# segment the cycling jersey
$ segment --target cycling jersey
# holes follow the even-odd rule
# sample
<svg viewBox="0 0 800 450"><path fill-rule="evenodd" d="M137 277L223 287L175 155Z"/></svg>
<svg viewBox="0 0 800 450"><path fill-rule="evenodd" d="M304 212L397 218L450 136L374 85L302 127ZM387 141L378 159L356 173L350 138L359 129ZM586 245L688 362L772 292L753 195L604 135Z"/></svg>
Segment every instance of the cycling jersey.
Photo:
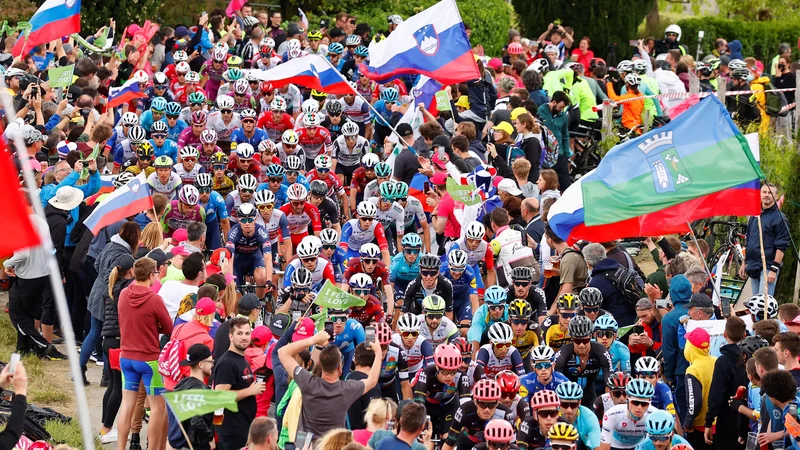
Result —
<svg viewBox="0 0 800 450"><path fill-rule="evenodd" d="M215 219L228 219L229 215L223 198L217 191L213 191L210 193L209 200L205 204L201 202L199 204L206 210L206 223L212 222Z"/></svg>
<svg viewBox="0 0 800 450"><path fill-rule="evenodd" d="M512 345L519 351L523 361L527 360L530 354L532 348L539 345L539 338L536 331L538 328L538 324L534 318L529 324L522 336L518 336L514 335Z"/></svg>
<svg viewBox="0 0 800 450"><path fill-rule="evenodd" d="M124 162L137 156L135 151L131 148L131 144L129 139L125 139L118 143L114 146L113 153L113 162L115 168L119 168Z"/></svg>
<svg viewBox="0 0 800 450"><path fill-rule="evenodd" d="M287 187L288 188L291 184L295 184L295 183L303 185L308 191L310 188L307 178L303 175L298 173L296 176L296 179L294 183L289 182L286 174L284 174L282 185Z"/></svg>
<svg viewBox="0 0 800 450"><path fill-rule="evenodd" d="M280 88L276 91L276 95L285 99L287 106L287 113L296 115L300 112L303 99L302 93L298 87L292 84L288 84Z"/></svg>
<svg viewBox="0 0 800 450"><path fill-rule="evenodd" d="M410 376L413 377L421 369L433 364L433 350L431 344L420 334L412 346L408 348L404 345L402 337L399 333L394 333L392 337L392 343L398 346L404 352Z"/></svg>
<svg viewBox="0 0 800 450"><path fill-rule="evenodd" d="M205 222L205 211L203 207L199 205L193 205L187 214L180 213L179 200L173 200L167 205L162 218L165 237L171 237L175 230L183 228L186 229L193 222Z"/></svg>
<svg viewBox="0 0 800 450"><path fill-rule="evenodd" d="M394 399L398 398L397 393L397 379L401 382L409 382L408 366L406 360L404 351L394 343L390 343L386 351L382 363L378 383L383 396Z"/></svg>
<svg viewBox="0 0 800 450"><path fill-rule="evenodd" d="M205 173L205 171L200 164L195 164L191 170L187 171L182 163L178 163L173 166L173 170L180 178L182 183L185 184L194 185L195 180L200 173Z"/></svg>
<svg viewBox="0 0 800 450"><path fill-rule="evenodd" d="M312 290L318 291L321 287L325 280L329 280L333 283L335 283L335 279L333 271L333 266L328 260L323 257L318 257L315 268L311 270L312 280ZM291 286L291 274L304 265L296 255L287 264L284 276L284 287Z"/></svg>
<svg viewBox="0 0 800 450"><path fill-rule="evenodd" d="M422 325L420 327L420 336L429 341L434 350L443 343L450 342L459 336L458 333L458 329L452 321L446 317L442 317L438 327L434 330L431 330L426 323L424 314L420 314L418 318Z"/></svg>
<svg viewBox="0 0 800 450"><path fill-rule="evenodd" d="M207 59L202 65L199 74L203 77L208 77L204 87L207 93L207 97L210 102L216 100L218 90L223 81L222 75L228 68L227 62L222 62L219 69L215 68L211 59Z"/></svg>
<svg viewBox="0 0 800 450"><path fill-rule="evenodd" d="M477 413L477 407L472 399L460 406L454 415L453 421L445 443L446 445L455 446L458 441L457 450L471 450L475 444L484 441L484 432L486 424L489 420L496 419L500 419L509 420L512 414L509 408L499 403L492 416L488 421L480 418Z"/></svg>
<svg viewBox="0 0 800 450"><path fill-rule="evenodd" d="M257 122L257 127L264 130L267 134L269 139L274 142L280 142L284 131L294 129L294 121L291 115L284 113L281 114L279 120L275 121L272 111L264 111L259 118Z"/></svg>
<svg viewBox="0 0 800 450"><path fill-rule="evenodd" d="M601 442L601 428L597 418L590 408L583 406L579 406L576 418L572 424L577 430L581 440L588 449L594 449L599 447Z"/></svg>
<svg viewBox="0 0 800 450"><path fill-rule="evenodd" d="M277 191L273 191L275 198L274 208L279 209L288 202L288 186L282 184L278 187ZM255 192L258 192L263 190L270 189L268 181L258 185ZM262 164L262 168L264 167Z"/></svg>
<svg viewBox="0 0 800 450"><path fill-rule="evenodd" d="M404 211L404 215L403 228L407 230L416 230L416 222L422 224L428 222L421 202L416 197L408 196Z"/></svg>
<svg viewBox="0 0 800 450"><path fill-rule="evenodd" d="M416 278L419 274L419 258L416 259L413 264L408 264L403 253L398 253L392 257L389 271L390 275L390 281L394 284L396 292L400 293L404 292L409 282Z"/></svg>
<svg viewBox="0 0 800 450"><path fill-rule="evenodd" d="M176 144L177 149L177 142L181 134L185 129L189 127L187 122L184 121L179 118L174 126L168 126L167 135L167 141L170 141ZM157 155L158 150L156 150Z"/></svg>
<svg viewBox="0 0 800 450"><path fill-rule="evenodd" d="M620 404L613 407L604 414L601 438L601 442L608 444L614 449L632 449L647 439L646 424L648 415L657 410L654 406L650 405L647 410L639 420L633 420L629 412L627 404Z"/></svg>
<svg viewBox="0 0 800 450"><path fill-rule="evenodd" d="M200 134L195 135L193 127L189 126L181 132L177 142L178 147L181 148L188 146L201 146Z"/></svg>
<svg viewBox="0 0 800 450"><path fill-rule="evenodd" d="M332 228L334 224L338 224L340 223L338 207L330 197L324 197L321 202L317 207L320 213L320 219L323 225L323 228Z"/></svg>
<svg viewBox="0 0 800 450"><path fill-rule="evenodd" d="M306 160L312 160L322 153L330 155L332 151L332 143L329 131L322 127L319 126L314 128L315 131L312 137L310 134L308 128L300 128L297 132L299 143L305 151Z"/></svg>
<svg viewBox="0 0 800 450"><path fill-rule="evenodd" d="M307 181L310 183L315 180L319 180L324 182L328 188L327 197L336 198L336 196L340 196L345 194L345 190L337 176L329 172L324 176L319 174L316 169L313 169L306 174Z"/></svg>
<svg viewBox="0 0 800 450"><path fill-rule="evenodd" d="M238 207L241 206L242 202L240 194L238 190L234 190L225 198L226 207L230 216L231 223L238 223ZM255 206L253 202L253 197L247 202Z"/></svg>
<svg viewBox="0 0 800 450"><path fill-rule="evenodd" d="M454 279L452 275L448 264L445 263L440 266L440 271L441 275L447 278L453 284L453 290L454 302L456 297L460 297L467 296L467 301L469 295L477 294L477 290L474 271L473 272L471 267L467 266L462 274L458 279Z"/></svg>
<svg viewBox="0 0 800 450"><path fill-rule="evenodd" d="M513 346L509 348L506 357L501 359L496 356L493 346L494 345L490 343L480 347L476 357L476 362L483 368L485 376L493 379L496 374L505 370L510 370L517 373L520 376L526 375L519 352Z"/></svg>
<svg viewBox="0 0 800 450"><path fill-rule="evenodd" d="M358 192L363 194L368 183L372 181L375 181L374 178L371 180L367 178L366 174L366 170L362 167L357 167L353 172L351 178L350 189Z"/></svg>
<svg viewBox="0 0 800 450"><path fill-rule="evenodd" d="M363 189L363 199L369 199L378 196L378 191L379 187L377 179L372 180L367 182Z"/></svg>
<svg viewBox="0 0 800 450"><path fill-rule="evenodd" d="M543 290L532 284L528 291L528 295L524 298L532 308L531 321L536 323L538 329L538 318L546 316L547 311L546 299ZM508 299L520 298L515 293L513 285L509 285L506 289Z"/></svg>
<svg viewBox="0 0 800 450"><path fill-rule="evenodd" d="M349 317L356 320L364 326L368 326L372 323L384 322L384 313L382 304L374 295L370 295L367 300L364 306L356 307L351 307L349 311Z"/></svg>
<svg viewBox="0 0 800 450"><path fill-rule="evenodd" d="M511 412L510 420L512 424L516 425L518 419L523 420L531 416L531 410L528 402L523 398L519 395L517 395L509 408Z"/></svg>
<svg viewBox="0 0 800 450"><path fill-rule="evenodd" d="M177 142L173 140L169 139L165 139L163 146L160 147L156 145L155 141L151 138L149 141L153 147L154 151L154 157L157 158L161 156L166 156L170 157L174 161L178 161L178 147Z"/></svg>
<svg viewBox="0 0 800 450"><path fill-rule="evenodd" d="M571 342L568 329L563 331L558 323L554 323L553 326L549 327L545 334L545 343L552 348L557 351L563 346Z"/></svg>
<svg viewBox="0 0 800 450"><path fill-rule="evenodd" d="M652 400L652 405L658 409L665 410L674 416L676 413L673 394L669 387L663 382L659 380L656 383L655 390L655 394Z"/></svg>
<svg viewBox="0 0 800 450"><path fill-rule="evenodd" d="M436 279L436 284L432 289L428 289L423 286L421 277L419 276L410 282L406 289L403 304L403 312L411 312L415 314L422 314L422 300L427 296L435 294L441 296L445 302L445 312L453 312L452 289L452 285L449 280L439 275Z"/></svg>
<svg viewBox="0 0 800 450"><path fill-rule="evenodd" d="M368 104L358 97L354 97L353 103L349 104L343 100L341 101L343 108L343 117L352 121L362 126L369 120L370 112Z"/></svg>
<svg viewBox="0 0 800 450"><path fill-rule="evenodd" d="M228 236L226 247L234 255L234 259L244 258L250 256L261 256L268 253L270 249L269 237L267 232L261 225L255 225L255 229L253 234L249 236L245 235L239 224L232 226Z"/></svg>
<svg viewBox="0 0 800 450"><path fill-rule="evenodd" d="M246 170L242 170L240 167L239 159L236 154L231 154L227 168L227 170L233 173L238 177L247 174L253 175L257 180L261 181L261 165L256 159L252 159Z"/></svg>
<svg viewBox="0 0 800 450"><path fill-rule="evenodd" d="M226 198L233 191L235 187L235 183L230 177L223 175L223 178L213 178L213 183L212 187L214 191L224 198Z"/></svg>
<svg viewBox="0 0 800 450"><path fill-rule="evenodd" d="M342 366L343 376L349 373L355 351L355 347L366 341L365 331L362 325L353 319L348 319L345 324L343 332L339 334L335 334L333 342L340 350L342 354L343 368Z"/></svg>
<svg viewBox="0 0 800 450"><path fill-rule="evenodd" d="M563 346L555 355L555 370L563 374L571 381L577 382L583 388L584 392L582 404L585 406L591 406L596 396L593 387L594 380L599 376L602 370L605 375L605 383L613 373L611 357L607 350L601 344L594 342L590 342L591 347L588 355L584 361L574 353L574 344L570 343Z"/></svg>
<svg viewBox="0 0 800 450"><path fill-rule="evenodd" d="M277 150L277 154L280 160L282 165L286 166L286 160L289 155L295 155L299 157L303 162L306 159L305 154L303 147L299 145L295 147L291 153L287 153L283 146L282 142L278 142L276 145Z"/></svg>
<svg viewBox="0 0 800 450"><path fill-rule="evenodd" d="M508 323L508 312L506 308L501 316L498 320L494 320L488 310L488 305L484 303L485 304L480 305L477 311L475 311L470 327L467 333L467 337L468 341L481 342L491 325L498 322Z"/></svg>
<svg viewBox="0 0 800 450"><path fill-rule="evenodd" d="M273 246L289 238L290 234L289 235L288 221L284 213L278 209L273 209L269 219L269 223L265 223L264 217L260 214L256 217L256 223L265 227L268 231L270 242Z"/></svg>
<svg viewBox="0 0 800 450"><path fill-rule="evenodd" d="M414 391L414 397L416 401L423 402L431 415L438 411L438 406L443 405L457 399L470 399L470 385L465 375L457 371L452 385L447 385L440 381L437 376L438 369L434 364L429 364L421 370L416 378L413 389ZM431 407L427 408L429 404Z"/></svg>
<svg viewBox="0 0 800 450"><path fill-rule="evenodd" d="M611 393L606 392L597 397L593 403L593 407L595 414L599 421L602 426L603 417L607 411L616 405L613 401Z"/></svg>
<svg viewBox="0 0 800 450"><path fill-rule="evenodd" d="M526 398L530 402L531 399L534 393L543 390L555 391L559 384L569 381L563 374L553 371L550 380L546 383L542 383L537 377L535 372L528 373L520 377L520 395Z"/></svg>
<svg viewBox="0 0 800 450"><path fill-rule="evenodd" d="M122 164L121 168L121 172L129 172L135 175L139 175L143 170L138 166L138 158L133 158ZM155 167L149 166L144 169L145 176L148 177L155 172Z"/></svg>
<svg viewBox="0 0 800 450"><path fill-rule="evenodd" d="M392 228L396 231L398 236L403 236L406 230L398 224L404 224L405 216L404 207L397 202L395 200L387 211L382 210L378 205L379 198L375 197L367 199L377 207L377 213L375 218L383 224L384 229Z"/></svg>
<svg viewBox="0 0 800 450"><path fill-rule="evenodd" d="M302 238L308 235L309 224L315 233L319 233L322 229L318 208L310 203L306 201L299 215L294 213L292 203L287 203L279 208L286 215L293 244L295 248Z"/></svg>
<svg viewBox="0 0 800 450"><path fill-rule="evenodd" d="M169 180L165 183L161 183L157 173L153 172L147 179L148 183L154 191L165 195L170 199L176 198L178 189L181 185L181 180L177 173L171 172Z"/></svg>
<svg viewBox="0 0 800 450"><path fill-rule="evenodd" d="M252 137L248 137L243 128L238 128L231 134L231 151L233 152L237 148L238 144L245 143L252 145L254 149L258 149L259 144L263 141L269 139L268 134L263 130L258 128L254 128Z"/></svg>
<svg viewBox="0 0 800 450"><path fill-rule="evenodd" d="M630 352L627 346L618 340L613 340L611 346L611 347L607 349L612 359L612 366L614 371L621 371L627 373L631 373L630 358Z"/></svg>
<svg viewBox="0 0 800 450"><path fill-rule="evenodd" d="M231 116L229 122L225 122L220 111L216 110L211 112L208 116L206 128L214 130L217 134L218 142L231 142L233 131L241 127L241 122L239 114L235 111Z"/></svg>
<svg viewBox="0 0 800 450"><path fill-rule="evenodd" d="M673 435L669 449L679 444L683 444L691 447L691 445L685 438L677 434L673 434ZM655 447L652 442L649 438L644 440L634 448L636 450L655 450Z"/></svg>
<svg viewBox="0 0 800 450"><path fill-rule="evenodd" d="M549 439L546 434L542 434L541 428L536 420L532 417L524 420L520 423L516 435L516 444L519 450L535 450L549 448L550 444Z"/></svg>
<svg viewBox="0 0 800 450"><path fill-rule="evenodd" d="M333 141L332 153L331 156L337 161L337 165L341 165L347 167L357 167L360 163L361 158L364 154L368 153L371 148L368 140L361 136L357 136L356 142L352 149L349 148L345 136L341 135Z"/></svg>
<svg viewBox="0 0 800 450"><path fill-rule="evenodd" d="M389 271L381 260L377 262L372 273L368 274L371 278L373 283L373 290L374 292L379 282L383 286L387 286L390 279L389 276ZM356 257L348 259L346 268L343 275L342 282L346 284L349 283L350 278L356 274L361 273L365 273L361 263L360 257Z"/></svg>
<svg viewBox="0 0 800 450"><path fill-rule="evenodd" d="M372 221L366 231L362 230L359 219L355 218L347 221L343 226L339 246L346 251L349 256L354 256L358 255L362 245L375 242L381 250L386 250L388 247L383 225L376 220Z"/></svg>

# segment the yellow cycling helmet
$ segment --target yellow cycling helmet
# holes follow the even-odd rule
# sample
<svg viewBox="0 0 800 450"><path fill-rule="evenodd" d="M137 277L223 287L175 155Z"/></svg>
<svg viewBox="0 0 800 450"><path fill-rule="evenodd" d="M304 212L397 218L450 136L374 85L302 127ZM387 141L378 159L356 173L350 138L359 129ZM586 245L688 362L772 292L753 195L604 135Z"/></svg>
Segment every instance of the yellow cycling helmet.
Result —
<svg viewBox="0 0 800 450"><path fill-rule="evenodd" d="M229 68L234 67L238 67L242 65L243 64L243 60L240 56L233 55L228 58L227 61Z"/></svg>
<svg viewBox="0 0 800 450"><path fill-rule="evenodd" d="M558 297L556 305L558 310L576 310L580 308L580 302L577 296L572 293L563 293Z"/></svg>
<svg viewBox="0 0 800 450"><path fill-rule="evenodd" d="M508 313L509 317L520 318L529 318L532 313L532 309L530 305L526 300L522 299L515 299L509 304L508 309Z"/></svg>
<svg viewBox="0 0 800 450"><path fill-rule="evenodd" d="M570 441L576 441L579 437L578 433L576 429L573 425L561 422L557 422L549 431L548 436L551 441L555 440Z"/></svg>
<svg viewBox="0 0 800 450"><path fill-rule="evenodd" d="M326 98L328 94L314 89L314 90L311 91L311 96L318 99L322 99Z"/></svg>
<svg viewBox="0 0 800 450"><path fill-rule="evenodd" d="M308 32L307 37L310 40L321 40L323 36L323 35L321 31L315 31L311 32Z"/></svg>

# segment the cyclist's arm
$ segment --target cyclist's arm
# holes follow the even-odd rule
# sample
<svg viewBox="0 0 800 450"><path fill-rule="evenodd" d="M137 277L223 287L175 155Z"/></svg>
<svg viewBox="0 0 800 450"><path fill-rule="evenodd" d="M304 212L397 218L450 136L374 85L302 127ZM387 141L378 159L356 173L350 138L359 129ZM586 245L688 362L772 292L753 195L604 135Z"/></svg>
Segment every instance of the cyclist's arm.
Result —
<svg viewBox="0 0 800 450"><path fill-rule="evenodd" d="M429 341L426 340L421 343L420 350L423 357L423 368L434 363L433 358L433 349Z"/></svg>
<svg viewBox="0 0 800 450"><path fill-rule="evenodd" d="M413 389L414 396L414 400L420 403L424 404L427 397L427 375L424 369L420 371Z"/></svg>
<svg viewBox="0 0 800 450"><path fill-rule="evenodd" d="M463 418L463 405L458 407L458 409L454 415L452 423L445 442L442 447L442 450L453 450L456 443L458 437L461 433L463 426L462 420Z"/></svg>
<svg viewBox="0 0 800 450"><path fill-rule="evenodd" d="M339 246L344 250L347 251L349 250L349 241L353 231L351 222L348 221L343 225L341 235Z"/></svg>
<svg viewBox="0 0 800 450"><path fill-rule="evenodd" d="M485 330L486 324L486 308L479 308L475 311L471 325L467 333L467 340L472 342L473 350L473 358L477 352L481 338Z"/></svg>
<svg viewBox="0 0 800 450"><path fill-rule="evenodd" d="M511 356L511 361L513 368L517 375L522 376L526 374L526 372L523 364L521 355L519 351L515 351Z"/></svg>

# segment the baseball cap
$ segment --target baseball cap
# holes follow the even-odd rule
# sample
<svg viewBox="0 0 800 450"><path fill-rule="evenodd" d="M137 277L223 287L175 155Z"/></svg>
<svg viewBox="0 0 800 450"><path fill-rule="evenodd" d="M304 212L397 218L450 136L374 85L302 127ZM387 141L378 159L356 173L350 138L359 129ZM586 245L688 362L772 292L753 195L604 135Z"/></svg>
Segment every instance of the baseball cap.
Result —
<svg viewBox="0 0 800 450"><path fill-rule="evenodd" d="M528 113L527 109L526 109L522 107L517 107L511 111L510 116L511 120L516 120L520 115Z"/></svg>
<svg viewBox="0 0 800 450"><path fill-rule="evenodd" d="M274 336L281 337L284 333L291 323L291 318L288 314L284 313L278 313L274 315L272 320L269 326L270 330Z"/></svg>
<svg viewBox="0 0 800 450"><path fill-rule="evenodd" d="M413 130L410 124L404 123L400 123L396 128L398 134L402 137L413 135Z"/></svg>
<svg viewBox="0 0 800 450"><path fill-rule="evenodd" d="M179 244L187 240L188 240L188 234L187 229L183 228L178 228L180 229L175 230L172 236L173 241Z"/></svg>
<svg viewBox="0 0 800 450"><path fill-rule="evenodd" d="M442 157L441 159L438 154L435 154L432 159L432 163L436 165L439 169L444 170L446 170L446 161L443 161Z"/></svg>
<svg viewBox="0 0 800 450"><path fill-rule="evenodd" d="M431 183L435 185L442 185L446 184L447 176L448 175L442 172L441 172L434 174L434 176L430 178Z"/></svg>
<svg viewBox="0 0 800 450"><path fill-rule="evenodd" d="M688 341L698 349L708 349L710 342L710 335L705 329L698 327L693 330L685 335L687 341Z"/></svg>
<svg viewBox="0 0 800 450"><path fill-rule="evenodd" d="M495 58L490 59L488 66L491 67L497 71L501 69L503 64L502 63L500 59L495 57Z"/></svg>
<svg viewBox="0 0 800 450"><path fill-rule="evenodd" d="M332 39L341 37L345 35L343 30L335 27L329 31L329 35Z"/></svg>
<svg viewBox="0 0 800 450"><path fill-rule="evenodd" d="M503 121L492 127L493 130L498 130L503 131L510 136L513 134L514 130L513 126L510 123Z"/></svg>
<svg viewBox="0 0 800 450"><path fill-rule="evenodd" d="M517 187L516 182L510 179L502 179L497 186L498 191L504 191L508 193L513 196L517 196L522 194L522 191Z"/></svg>
<svg viewBox="0 0 800 450"><path fill-rule="evenodd" d="M652 301L648 298L642 298L636 303L635 308L637 310L649 310L653 309L654 305Z"/></svg>
<svg viewBox="0 0 800 450"><path fill-rule="evenodd" d="M310 318L306 317L300 320L296 326L292 337L292 341L296 342L313 336L316 330L315 329L314 321Z"/></svg>
<svg viewBox="0 0 800 450"><path fill-rule="evenodd" d="M291 36L301 34L305 31L300 27L300 26L294 23L291 23L287 28L287 36Z"/></svg>
<svg viewBox="0 0 800 450"><path fill-rule="evenodd" d="M216 310L216 306L214 302L211 298L207 297L202 297L197 303L195 307L196 313L198 315L206 315L213 314Z"/></svg>
<svg viewBox="0 0 800 450"><path fill-rule="evenodd" d="M148 253L146 256L156 261L158 267L159 267L165 264L175 256L172 252L164 252L161 248L156 248Z"/></svg>
<svg viewBox="0 0 800 450"><path fill-rule="evenodd" d="M206 345L201 343L198 343L191 346L187 351L187 358L179 363L179 366L190 366L195 365L204 360L212 356L210 349Z"/></svg>
<svg viewBox="0 0 800 450"><path fill-rule="evenodd" d="M191 253L182 246L176 246L171 249L171 253L175 256L189 256Z"/></svg>
<svg viewBox="0 0 800 450"><path fill-rule="evenodd" d="M238 304L239 309L250 310L256 309L261 307L261 303L256 295L251 293L248 293L241 297Z"/></svg>
<svg viewBox="0 0 800 450"><path fill-rule="evenodd" d="M459 107L463 107L467 109L471 108L470 107L470 103L467 96L465 95L461 95L455 104L455 106Z"/></svg>
<svg viewBox="0 0 800 450"><path fill-rule="evenodd" d="M272 338L273 334L268 327L263 325L259 325L252 330L251 336L251 340L256 346L260 347L268 343Z"/></svg>
<svg viewBox="0 0 800 450"><path fill-rule="evenodd" d="M74 47L72 44L68 43L64 43L62 47L65 53L71 53L74 51Z"/></svg>
<svg viewBox="0 0 800 450"><path fill-rule="evenodd" d="M714 307L711 299L708 295L701 293L696 293L691 296L689 303L687 304L687 308L695 307L699 307L703 308L708 307Z"/></svg>

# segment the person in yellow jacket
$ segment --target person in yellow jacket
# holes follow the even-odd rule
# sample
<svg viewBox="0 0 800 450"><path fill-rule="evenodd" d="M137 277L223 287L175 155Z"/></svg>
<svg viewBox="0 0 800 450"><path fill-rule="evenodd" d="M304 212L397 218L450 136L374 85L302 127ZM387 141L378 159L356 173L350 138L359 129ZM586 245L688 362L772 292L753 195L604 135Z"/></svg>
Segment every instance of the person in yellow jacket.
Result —
<svg viewBox="0 0 800 450"><path fill-rule="evenodd" d="M762 76L757 78L750 83L751 90L755 92L750 97L750 102L754 102L760 112L761 120L759 128L759 133L766 133L769 129L770 117L767 113L766 106L766 99L765 86L770 83L770 78L767 76Z"/></svg>
<svg viewBox="0 0 800 450"><path fill-rule="evenodd" d="M690 365L686 370L685 378L687 402L688 408L685 416L682 421L686 433L686 437L694 449L711 449L705 442L704 435L705 416L708 408L708 399L716 357L710 356L710 337L707 331L698 327L685 335L685 341L684 356ZM692 306L692 300L688 305Z"/></svg>

